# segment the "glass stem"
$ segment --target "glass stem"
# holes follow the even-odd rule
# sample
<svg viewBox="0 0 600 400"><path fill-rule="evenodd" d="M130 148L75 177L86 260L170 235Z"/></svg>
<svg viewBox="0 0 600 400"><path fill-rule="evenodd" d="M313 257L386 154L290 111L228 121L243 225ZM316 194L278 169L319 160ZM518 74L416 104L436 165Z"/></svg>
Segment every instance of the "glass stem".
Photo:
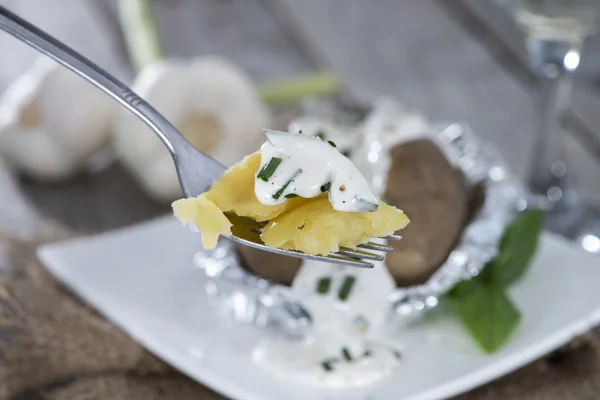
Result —
<svg viewBox="0 0 600 400"><path fill-rule="evenodd" d="M540 79L540 86L538 95L539 117L532 154L529 181L529 188L535 194L542 195L546 197L551 207L555 209L563 205L567 191L566 135L561 122L564 111L568 107L572 88L573 74L579 61L579 51L563 43L537 40L529 43L529 48L532 66Z"/></svg>
<svg viewBox="0 0 600 400"><path fill-rule="evenodd" d="M546 77L542 78L541 85L538 95L539 119L535 135L532 158L531 173L529 179L530 189L536 194L546 195L552 202L560 201L562 193L566 186L567 176L567 167L565 157L565 135L560 122L561 117L570 92L571 81L570 77Z"/></svg>

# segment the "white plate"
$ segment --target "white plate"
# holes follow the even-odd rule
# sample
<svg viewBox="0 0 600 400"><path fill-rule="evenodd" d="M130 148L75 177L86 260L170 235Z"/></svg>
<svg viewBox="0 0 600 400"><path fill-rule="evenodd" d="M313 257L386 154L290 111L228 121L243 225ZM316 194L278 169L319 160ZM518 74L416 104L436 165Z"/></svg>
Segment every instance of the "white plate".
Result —
<svg viewBox="0 0 600 400"><path fill-rule="evenodd" d="M39 251L42 261L53 274L156 355L196 380L232 398L240 400L330 400L334 399L359 400L439 399L455 395L495 379L541 356L591 328L600 321L600 259L576 249L554 236L544 234L539 251L527 276L511 289L511 296L523 314L523 321L509 344L494 356L484 355L450 315L421 322L399 335L401 346L405 349L402 367L392 377L363 390L339 391L307 387L276 379L251 363L250 352L260 333L250 327L237 324L216 314L209 304L203 288L204 274L193 266L192 257L199 247L199 238L170 216L118 231L58 244L42 246Z"/></svg>

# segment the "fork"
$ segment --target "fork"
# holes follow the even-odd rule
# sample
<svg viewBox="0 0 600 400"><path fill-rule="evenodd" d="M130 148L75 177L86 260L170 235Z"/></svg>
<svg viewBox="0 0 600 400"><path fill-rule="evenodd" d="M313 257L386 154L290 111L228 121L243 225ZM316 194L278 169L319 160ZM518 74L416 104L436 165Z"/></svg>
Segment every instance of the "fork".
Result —
<svg viewBox="0 0 600 400"><path fill-rule="evenodd" d="M4 8L0 6L0 28L20 40L63 65L102 90L147 124L162 141L172 155L183 192L186 197L195 197L208 190L212 183L226 171L225 167L207 155L194 148L177 130L174 126L150 105L117 79L68 46ZM226 237L239 243L265 251L293 257L366 268L372 268L373 264L364 260L382 261L384 256L369 251L391 252L394 248L374 242L357 245L357 249L343 247L335 253L325 256L310 255L296 251L266 247L260 238L260 229L264 226L248 218L237 217L232 220L232 234ZM389 239L401 239L400 236L390 235Z"/></svg>

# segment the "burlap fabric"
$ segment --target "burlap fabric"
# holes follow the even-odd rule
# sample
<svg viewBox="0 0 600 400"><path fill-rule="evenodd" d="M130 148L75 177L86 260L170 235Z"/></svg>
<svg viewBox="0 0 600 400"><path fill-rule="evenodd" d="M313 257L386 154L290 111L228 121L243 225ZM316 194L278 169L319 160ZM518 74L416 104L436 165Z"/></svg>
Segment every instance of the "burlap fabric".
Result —
<svg viewBox="0 0 600 400"><path fill-rule="evenodd" d="M48 275L36 259L35 249L39 242L5 238L9 261L15 272L14 276L0 278L0 399L41 400L151 400L223 399L225 398L185 377L152 356L118 329L70 294ZM460 400L493 400L522 399L529 400L600 399L600 341L595 334L588 334L575 340L564 348L496 382L459 397ZM63 231L53 229L42 236L41 241L63 239L69 235Z"/></svg>

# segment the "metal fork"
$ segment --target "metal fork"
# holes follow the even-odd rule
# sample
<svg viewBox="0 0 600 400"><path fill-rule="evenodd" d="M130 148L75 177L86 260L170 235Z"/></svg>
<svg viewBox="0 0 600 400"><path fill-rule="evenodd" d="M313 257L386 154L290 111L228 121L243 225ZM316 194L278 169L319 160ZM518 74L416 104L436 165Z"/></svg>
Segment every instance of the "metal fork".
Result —
<svg viewBox="0 0 600 400"><path fill-rule="evenodd" d="M181 186L186 197L195 197L206 191L214 181L224 173L226 168L212 158L196 149L178 132L176 128L151 106L114 77L68 46L12 13L0 5L0 28L20 40L63 65L102 90L138 117L154 131L169 150L174 160ZM359 245L357 249L341 248L337 253L326 256L315 256L293 251L266 247L260 238L260 231L262 225L247 218L234 218L230 239L245 245L269 252L295 257L359 267L372 268L374 264L362 260L383 260L383 256L365 250L388 252L394 250L390 247L373 242ZM402 237L391 235L389 239L399 239Z"/></svg>

